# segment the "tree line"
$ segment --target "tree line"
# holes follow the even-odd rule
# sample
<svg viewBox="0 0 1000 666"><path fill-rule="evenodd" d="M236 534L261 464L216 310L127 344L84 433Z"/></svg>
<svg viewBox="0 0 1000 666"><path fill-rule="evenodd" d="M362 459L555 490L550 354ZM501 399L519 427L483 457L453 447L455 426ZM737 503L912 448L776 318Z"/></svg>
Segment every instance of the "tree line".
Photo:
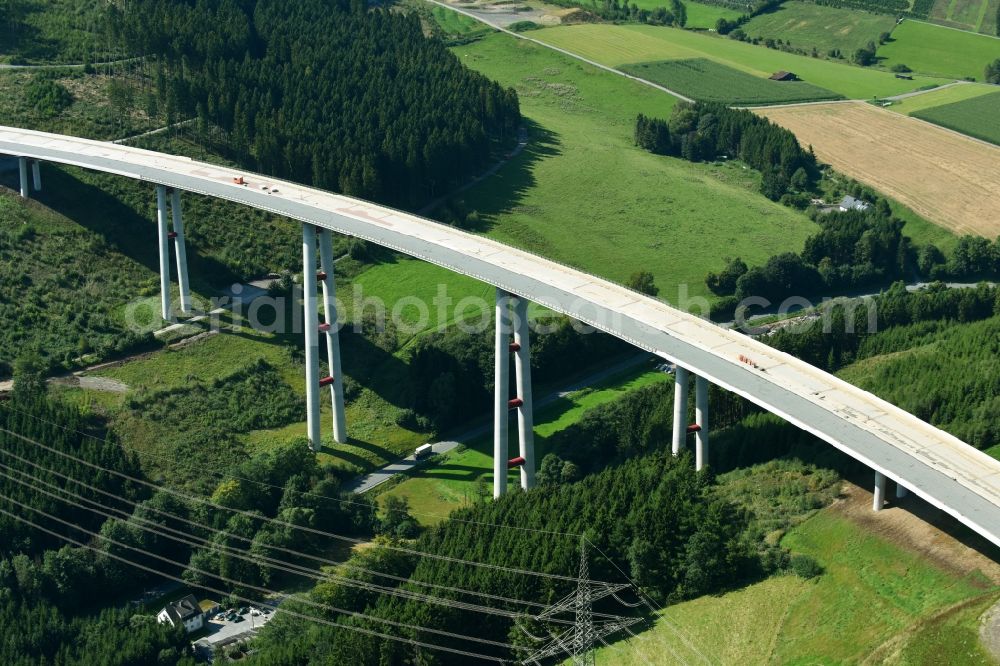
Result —
<svg viewBox="0 0 1000 666"><path fill-rule="evenodd" d="M416 205L464 180L489 160L493 145L514 140L520 117L517 94L468 69L438 40L424 37L418 17L380 9L367 10L363 2L308 0L291 4L277 0L208 0L194 4L177 0L142 0L110 8L114 34L121 35L133 52L158 57L157 90L169 122L184 115L222 128L225 139L218 144L242 162L261 171L332 190L397 205Z"/></svg>
<svg viewBox="0 0 1000 666"><path fill-rule="evenodd" d="M811 189L818 175L816 159L812 152L803 150L793 133L745 109L731 109L722 104L708 103L684 104L675 105L669 120L648 117L641 114L637 117L634 137L636 145L657 154L675 156L691 161L710 161L720 158L738 158L763 174L760 192L772 200L788 203L795 197Z"/></svg>

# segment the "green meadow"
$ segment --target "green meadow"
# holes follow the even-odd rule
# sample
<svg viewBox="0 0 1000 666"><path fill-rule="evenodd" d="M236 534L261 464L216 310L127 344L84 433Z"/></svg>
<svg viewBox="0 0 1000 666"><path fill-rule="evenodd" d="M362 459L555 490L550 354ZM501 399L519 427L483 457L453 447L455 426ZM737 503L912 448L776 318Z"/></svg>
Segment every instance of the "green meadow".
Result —
<svg viewBox="0 0 1000 666"><path fill-rule="evenodd" d="M678 603L661 610L652 629L598 651L597 662L627 666L660 662L665 659L678 663L746 664L839 664L843 663L950 664L993 664L977 640L978 618L1000 595L1000 590L976 570L969 576L955 573L906 546L894 542L847 519L830 506L788 532L781 543L793 552L812 556L825 570L819 577L807 581L792 575L775 576L717 596L708 596Z"/></svg>
<svg viewBox="0 0 1000 666"><path fill-rule="evenodd" d="M863 47L870 41L877 42L879 35L884 32L890 32L895 24L895 18L886 14L877 14L860 10L825 6L797 0L788 0L773 11L760 14L744 25L743 29L749 37L780 39L796 48L810 52L814 47L821 57L837 47L847 59L857 49Z"/></svg>
<svg viewBox="0 0 1000 666"><path fill-rule="evenodd" d="M699 164L653 155L634 146L633 135L636 114L668 117L675 99L654 89L608 73L538 45L497 34L454 50L467 65L518 91L531 142L521 154L489 180L464 193L465 207L479 211L485 220L483 230L492 237L623 283L636 270L651 270L664 298L675 303L683 284L690 295L709 296L704 280L705 272L723 266L723 256L737 251L749 262L761 262L776 252L798 249L815 228L805 215L770 201L758 193L758 175L735 164Z"/></svg>
<svg viewBox="0 0 1000 666"><path fill-rule="evenodd" d="M714 29L718 19L734 20L740 17L744 12L730 8L696 2L685 2L686 10L686 28L703 30ZM635 0L629 4L643 9L653 10L659 7L669 8L670 3L663 0Z"/></svg>
<svg viewBox="0 0 1000 666"><path fill-rule="evenodd" d="M935 76L959 79L969 77L979 81L983 80L986 64L1000 57L1000 39L986 35L979 35L916 21L905 21L892 32L891 41L879 47L877 53L882 65L888 67L903 63L916 72Z"/></svg>
<svg viewBox="0 0 1000 666"><path fill-rule="evenodd" d="M765 79L778 70L792 71L804 81L853 99L867 99L902 94L930 85L941 85L946 79L915 75L912 80L898 79L890 72L856 66L769 49L726 38L672 28L644 25L623 25L590 24L558 27L541 31L534 36L543 41L613 67L634 63L676 59L706 58Z"/></svg>

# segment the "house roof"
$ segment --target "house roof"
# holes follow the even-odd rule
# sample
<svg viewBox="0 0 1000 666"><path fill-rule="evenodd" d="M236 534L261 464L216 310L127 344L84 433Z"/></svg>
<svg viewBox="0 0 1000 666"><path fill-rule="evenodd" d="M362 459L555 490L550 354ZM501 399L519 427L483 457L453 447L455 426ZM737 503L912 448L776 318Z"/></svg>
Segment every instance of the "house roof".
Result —
<svg viewBox="0 0 1000 666"><path fill-rule="evenodd" d="M846 195L842 200L838 206L844 209L849 210L853 209L860 210L866 210L869 206L869 204L863 200L857 199L850 195Z"/></svg>
<svg viewBox="0 0 1000 666"><path fill-rule="evenodd" d="M167 604L164 610L172 622L184 622L202 613L199 603L193 595L187 595L187 596L171 603Z"/></svg>
<svg viewBox="0 0 1000 666"><path fill-rule="evenodd" d="M783 70L779 70L770 76L769 78L773 80L785 80L797 78L795 74L791 72L788 72Z"/></svg>

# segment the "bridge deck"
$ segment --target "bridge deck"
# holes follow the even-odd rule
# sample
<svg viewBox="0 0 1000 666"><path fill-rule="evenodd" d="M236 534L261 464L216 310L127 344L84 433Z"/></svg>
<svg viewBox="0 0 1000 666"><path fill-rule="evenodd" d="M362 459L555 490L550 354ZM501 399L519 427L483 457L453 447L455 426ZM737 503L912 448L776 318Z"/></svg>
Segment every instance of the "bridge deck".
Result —
<svg viewBox="0 0 1000 666"><path fill-rule="evenodd" d="M0 127L0 153L79 166L233 201L362 238L493 285L576 318L681 365L787 419L903 485L1000 546L1000 462L877 397L804 362L747 337L600 278L495 241L412 215L355 199L251 173L129 147L21 129ZM260 189L265 184L279 188L273 195ZM740 355L754 360L756 369L741 361ZM235 185L233 179L242 176L247 185Z"/></svg>

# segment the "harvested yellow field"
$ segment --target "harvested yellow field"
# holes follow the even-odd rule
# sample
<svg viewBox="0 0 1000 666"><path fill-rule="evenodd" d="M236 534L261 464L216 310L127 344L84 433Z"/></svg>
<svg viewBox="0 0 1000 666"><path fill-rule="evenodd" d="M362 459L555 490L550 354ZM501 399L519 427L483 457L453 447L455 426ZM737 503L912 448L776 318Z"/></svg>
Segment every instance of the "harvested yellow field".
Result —
<svg viewBox="0 0 1000 666"><path fill-rule="evenodd" d="M876 189L908 206L930 221L960 234L978 234L992 239L1000 235L1000 149L917 119L898 114L861 102L760 109L758 113L791 130L803 145L812 145L818 158L845 174Z"/></svg>

